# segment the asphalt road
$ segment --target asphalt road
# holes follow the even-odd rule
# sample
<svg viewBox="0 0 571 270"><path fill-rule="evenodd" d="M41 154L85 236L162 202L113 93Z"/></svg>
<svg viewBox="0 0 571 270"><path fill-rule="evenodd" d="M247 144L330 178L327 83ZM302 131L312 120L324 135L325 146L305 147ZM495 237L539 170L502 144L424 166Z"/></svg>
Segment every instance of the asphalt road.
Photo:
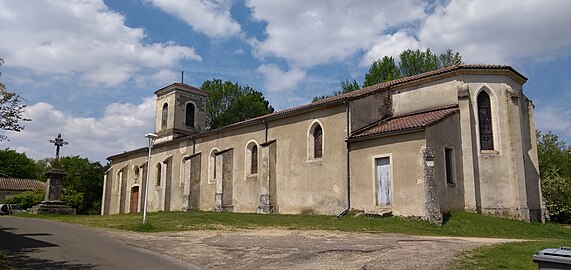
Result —
<svg viewBox="0 0 571 270"><path fill-rule="evenodd" d="M200 269L190 264L146 249L129 245L122 241L114 239L99 232L78 226L50 221L9 216L0 216L0 248L4 253L9 265L18 269L44 269L48 270L55 269L134 269Z"/></svg>

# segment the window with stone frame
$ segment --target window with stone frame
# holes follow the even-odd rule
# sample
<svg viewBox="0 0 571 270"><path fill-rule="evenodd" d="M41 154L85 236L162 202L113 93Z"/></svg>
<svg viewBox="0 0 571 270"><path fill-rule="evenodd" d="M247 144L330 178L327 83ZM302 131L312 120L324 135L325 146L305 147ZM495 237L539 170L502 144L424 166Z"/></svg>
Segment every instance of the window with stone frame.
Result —
<svg viewBox="0 0 571 270"><path fill-rule="evenodd" d="M186 106L186 122L185 120L186 126L193 127L195 126L195 106L194 104L189 102Z"/></svg>
<svg viewBox="0 0 571 270"><path fill-rule="evenodd" d="M254 144L251 149L251 156L250 173L253 174L257 174L258 170L258 148L256 144Z"/></svg>
<svg viewBox="0 0 571 270"><path fill-rule="evenodd" d="M213 182L214 184L217 176L216 152L217 153L220 151L217 148L213 148L210 152L208 166L208 183L212 184Z"/></svg>
<svg viewBox="0 0 571 270"><path fill-rule="evenodd" d="M481 91L477 96L478 118L479 129L480 143L480 150L494 150L493 127L491 107L491 103L489 95L485 91Z"/></svg>
<svg viewBox="0 0 571 270"><path fill-rule="evenodd" d="M156 168L156 186L161 186L162 169L161 163L157 163Z"/></svg>
<svg viewBox="0 0 571 270"><path fill-rule="evenodd" d="M162 108L161 121L161 126L164 127L167 125L168 117L168 103L165 103Z"/></svg>
<svg viewBox="0 0 571 270"><path fill-rule="evenodd" d="M313 134L313 158L322 158L323 154L323 132L322 127L318 124L317 124L314 129Z"/></svg>
<svg viewBox="0 0 571 270"><path fill-rule="evenodd" d="M445 153L445 169L446 183L450 185L454 185L455 183L455 161L454 150L450 148L445 148L444 155Z"/></svg>

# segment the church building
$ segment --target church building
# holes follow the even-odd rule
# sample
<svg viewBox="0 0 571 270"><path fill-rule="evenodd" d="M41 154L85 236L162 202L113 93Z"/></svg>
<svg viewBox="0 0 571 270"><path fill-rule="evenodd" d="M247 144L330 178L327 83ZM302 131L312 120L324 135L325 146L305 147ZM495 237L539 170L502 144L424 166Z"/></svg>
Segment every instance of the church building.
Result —
<svg viewBox="0 0 571 270"><path fill-rule="evenodd" d="M276 112L212 130L205 127L205 109L208 92L186 84L175 83L156 91L155 139L148 165L146 147L110 156L111 167L105 174L103 193L102 214L142 212L146 189L148 211L185 211L189 210L292 214L310 213L332 215L340 215L350 210L420 217L433 222L442 222L442 214L454 210L465 210L526 220L541 221L546 213L540 187L533 104L523 93L523 85L527 79L510 66L488 65L456 65L375 85L308 104ZM149 166L149 182L146 188L147 168Z"/></svg>

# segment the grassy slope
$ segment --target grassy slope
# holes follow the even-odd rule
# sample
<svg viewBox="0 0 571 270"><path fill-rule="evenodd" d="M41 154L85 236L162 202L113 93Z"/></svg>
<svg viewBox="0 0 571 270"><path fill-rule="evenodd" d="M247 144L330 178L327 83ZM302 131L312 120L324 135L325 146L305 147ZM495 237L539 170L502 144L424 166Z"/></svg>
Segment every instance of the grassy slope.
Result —
<svg viewBox="0 0 571 270"><path fill-rule="evenodd" d="M435 226L420 220L396 217L384 218L346 216L341 218L317 215L267 215L239 213L181 212L160 213L149 213L147 226L141 226L141 214L130 214L107 216L43 216L43 218L97 227L150 232L213 229L245 229L276 228L306 230L320 229L359 232L383 232L416 235L479 237L526 239L531 239L536 241L505 244L479 248L465 254L453 265L452 269L537 269L537 265L531 262L531 256L539 250L550 247L571 246L571 229L554 224L545 224L529 223L501 218L489 217L472 213L458 212L453 212L442 226Z"/></svg>

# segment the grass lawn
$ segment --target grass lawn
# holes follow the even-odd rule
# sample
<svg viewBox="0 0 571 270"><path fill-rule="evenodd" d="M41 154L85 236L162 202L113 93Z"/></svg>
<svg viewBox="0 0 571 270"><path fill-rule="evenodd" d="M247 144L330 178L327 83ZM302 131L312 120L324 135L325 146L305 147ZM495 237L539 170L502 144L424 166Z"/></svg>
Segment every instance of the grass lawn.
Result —
<svg viewBox="0 0 571 270"><path fill-rule="evenodd" d="M535 241L504 244L479 248L466 253L454 264L453 269L537 269L537 265L531 262L531 257L535 252L550 247L571 246L571 229L555 224L549 223L545 224L531 223L464 212L453 212L445 218L445 223L441 226L435 226L421 220L397 217L382 218L359 216L347 216L339 218L331 216L313 215L269 215L242 213L183 212L161 212L148 214L148 222L146 226L141 225L142 214L128 214L104 216L28 216L91 226L95 227L148 232L218 229L230 230L235 229L250 229L273 228L304 230L333 230L353 232L375 232L398 233L413 235L452 236L527 239Z"/></svg>

